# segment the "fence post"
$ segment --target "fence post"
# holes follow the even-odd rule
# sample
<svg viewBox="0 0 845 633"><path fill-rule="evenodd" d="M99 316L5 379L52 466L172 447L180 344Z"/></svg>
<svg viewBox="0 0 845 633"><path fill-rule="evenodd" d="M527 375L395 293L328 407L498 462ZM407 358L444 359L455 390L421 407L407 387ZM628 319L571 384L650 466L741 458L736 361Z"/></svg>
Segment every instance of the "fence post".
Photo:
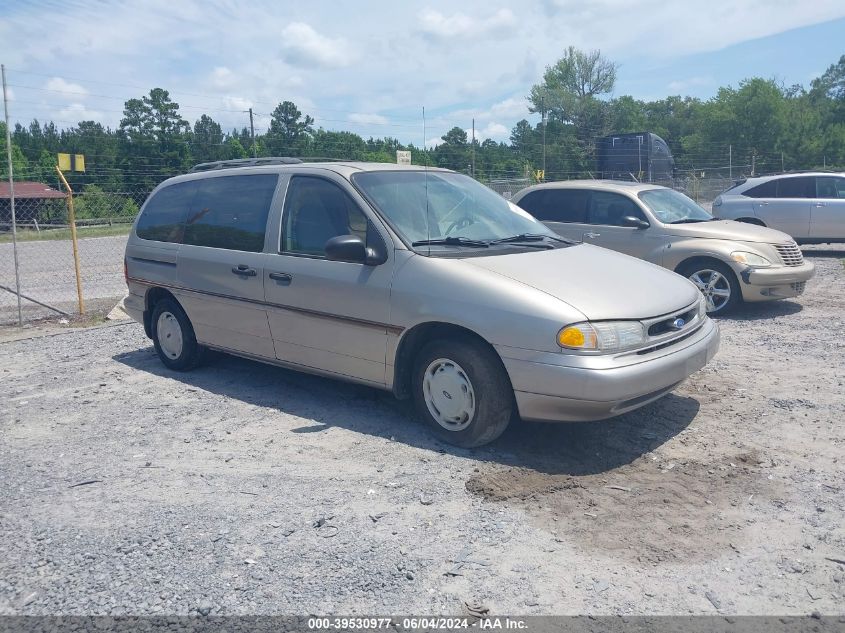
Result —
<svg viewBox="0 0 845 633"><path fill-rule="evenodd" d="M17 244L16 217L12 153L11 138L9 122L8 103L6 83L5 66L0 64L0 74L2 74L2 83L6 131L7 158L8 164L8 176L10 188L10 207L13 243L13 252L15 276L17 301L18 325L22 328L22 317L20 280Z"/></svg>
<svg viewBox="0 0 845 633"><path fill-rule="evenodd" d="M58 165L56 165L56 170L68 193L69 225L70 225L72 245L78 300L78 308L80 316L85 313L83 293L82 291L80 265L79 258L77 237L74 208L73 203L73 192Z"/></svg>

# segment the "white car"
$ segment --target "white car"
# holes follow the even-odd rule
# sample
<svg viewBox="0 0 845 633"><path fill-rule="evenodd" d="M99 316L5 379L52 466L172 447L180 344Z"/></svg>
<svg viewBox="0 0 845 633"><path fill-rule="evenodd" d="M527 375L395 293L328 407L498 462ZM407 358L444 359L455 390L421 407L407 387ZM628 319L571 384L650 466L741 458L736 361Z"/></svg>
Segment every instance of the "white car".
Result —
<svg viewBox="0 0 845 633"><path fill-rule="evenodd" d="M714 216L773 228L787 233L799 243L845 242L845 173L809 172L803 173L749 178L741 181L717 197L713 202L712 211Z"/></svg>

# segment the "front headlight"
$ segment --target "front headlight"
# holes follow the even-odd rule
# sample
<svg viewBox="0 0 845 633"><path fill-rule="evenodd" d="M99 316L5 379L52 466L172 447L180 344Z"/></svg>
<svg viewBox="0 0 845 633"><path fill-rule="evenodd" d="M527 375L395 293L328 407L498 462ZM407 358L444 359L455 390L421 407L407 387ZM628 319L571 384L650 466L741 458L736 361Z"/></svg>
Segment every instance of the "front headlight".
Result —
<svg viewBox="0 0 845 633"><path fill-rule="evenodd" d="M736 262L753 267L766 267L771 266L771 262L760 255L754 253L741 251L736 251L731 253L731 258Z"/></svg>
<svg viewBox="0 0 845 633"><path fill-rule="evenodd" d="M644 325L637 321L604 321L602 322L585 322L573 324L565 327L559 331L557 338L558 345L562 348L580 350L610 352L616 352L635 348L645 344L646 336Z"/></svg>

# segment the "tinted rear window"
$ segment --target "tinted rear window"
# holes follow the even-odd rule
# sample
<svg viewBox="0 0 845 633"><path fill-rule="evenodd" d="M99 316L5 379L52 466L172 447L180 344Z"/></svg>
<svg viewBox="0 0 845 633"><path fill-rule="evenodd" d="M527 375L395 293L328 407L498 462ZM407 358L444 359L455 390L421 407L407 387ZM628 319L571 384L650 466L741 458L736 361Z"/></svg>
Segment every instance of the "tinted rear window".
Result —
<svg viewBox="0 0 845 633"><path fill-rule="evenodd" d="M777 195L777 184L775 180L770 180L748 190L744 192L744 195L748 197L759 198L775 198Z"/></svg>
<svg viewBox="0 0 845 633"><path fill-rule="evenodd" d="M186 222L184 244L254 252L259 252L263 250L267 218L278 178L276 174L215 177L201 180Z"/></svg>
<svg viewBox="0 0 845 633"><path fill-rule="evenodd" d="M547 189L529 193L519 202L519 206L526 210L539 220L546 222L577 223L587 223L587 205L589 197L589 192L585 190L567 189Z"/></svg>
<svg viewBox="0 0 845 633"><path fill-rule="evenodd" d="M138 221L136 232L137 236L142 239L166 242L181 243L183 238L185 221L197 188L197 180L170 185L157 191L148 201Z"/></svg>
<svg viewBox="0 0 845 633"><path fill-rule="evenodd" d="M782 178L777 180L777 198L811 198L815 197L815 179L812 177L793 177L791 178Z"/></svg>

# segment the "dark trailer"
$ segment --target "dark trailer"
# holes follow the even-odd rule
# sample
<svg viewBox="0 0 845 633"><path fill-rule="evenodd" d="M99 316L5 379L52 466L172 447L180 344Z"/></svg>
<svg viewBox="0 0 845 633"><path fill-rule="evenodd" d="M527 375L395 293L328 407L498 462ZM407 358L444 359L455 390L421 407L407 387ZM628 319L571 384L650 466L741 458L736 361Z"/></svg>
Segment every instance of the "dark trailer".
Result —
<svg viewBox="0 0 845 633"><path fill-rule="evenodd" d="M597 151L599 178L612 179L631 180L633 176L639 182L667 182L673 179L675 166L674 159L666 142L655 134L647 132L610 135L599 139Z"/></svg>

